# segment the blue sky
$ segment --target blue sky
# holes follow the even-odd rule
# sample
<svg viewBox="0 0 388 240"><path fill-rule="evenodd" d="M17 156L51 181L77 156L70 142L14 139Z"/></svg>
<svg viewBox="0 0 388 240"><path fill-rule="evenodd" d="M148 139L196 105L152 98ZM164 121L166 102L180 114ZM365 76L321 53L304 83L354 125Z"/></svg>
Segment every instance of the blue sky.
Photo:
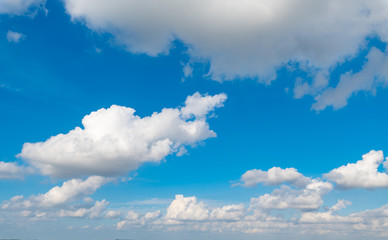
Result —
<svg viewBox="0 0 388 240"><path fill-rule="evenodd" d="M388 222L388 163L386 159L387 113L388 56L386 50L388 5L386 1L282 1L216 1L154 1L28 0L20 1L4 0L0 5L0 141L0 238L41 239L135 239L284 239L285 234L292 239L364 239L371 236L375 239L386 239L388 235L385 227Z"/></svg>

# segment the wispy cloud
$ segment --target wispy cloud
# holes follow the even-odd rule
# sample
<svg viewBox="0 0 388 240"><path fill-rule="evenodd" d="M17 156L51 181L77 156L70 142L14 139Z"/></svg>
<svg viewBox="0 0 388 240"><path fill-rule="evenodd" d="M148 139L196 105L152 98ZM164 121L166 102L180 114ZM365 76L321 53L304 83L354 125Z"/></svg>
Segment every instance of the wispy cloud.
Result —
<svg viewBox="0 0 388 240"><path fill-rule="evenodd" d="M13 43L17 43L26 38L26 35L25 35L21 33L12 31L8 31L6 36L8 41L9 42Z"/></svg>

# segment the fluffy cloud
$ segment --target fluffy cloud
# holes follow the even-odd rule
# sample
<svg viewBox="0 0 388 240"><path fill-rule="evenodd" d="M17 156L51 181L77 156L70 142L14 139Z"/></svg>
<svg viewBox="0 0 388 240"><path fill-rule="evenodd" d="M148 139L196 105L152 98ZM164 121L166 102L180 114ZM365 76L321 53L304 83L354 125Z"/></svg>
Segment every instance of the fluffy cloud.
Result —
<svg viewBox="0 0 388 240"><path fill-rule="evenodd" d="M46 2L46 0L3 0L1 1L0 2L0 14L21 15L28 13L31 14L35 13L38 9L43 9Z"/></svg>
<svg viewBox="0 0 388 240"><path fill-rule="evenodd" d="M203 202L198 202L196 196L186 197L178 194L168 207L165 214L161 214L160 210L143 214L137 213L129 209L127 216L116 224L117 229L122 229L130 225L137 225L135 224L157 226L162 228L166 226L176 228L177 226L186 227L186 222L196 227L192 228L200 227L203 231L204 229L202 224L214 223L227 221L228 222L236 222L244 218L246 210L243 204L226 205L219 207L210 207ZM200 225L196 224L200 222Z"/></svg>
<svg viewBox="0 0 388 240"><path fill-rule="evenodd" d="M65 182L63 184L61 187L57 186L53 188L49 191L47 193L35 196L29 198L34 202L38 202L42 206L54 206L61 205L80 198L86 196L90 195L93 193L104 184L109 180L105 178L98 176L91 176L85 180L77 179L72 179Z"/></svg>
<svg viewBox="0 0 388 240"><path fill-rule="evenodd" d="M25 38L25 35L17 32L9 31L8 31L6 36L9 43L10 42L17 43L21 40Z"/></svg>
<svg viewBox="0 0 388 240"><path fill-rule="evenodd" d="M57 177L77 177L87 175L114 176L125 174L146 162L159 162L168 155L176 152L180 153L185 151L184 147L188 145L192 146L208 138L217 136L209 127L206 116L217 107L222 107L227 95L223 94L212 96L202 96L197 93L188 97L185 106L181 108L165 108L160 112L144 118L134 115L135 109L113 105L107 109L101 109L84 117L82 121L83 129L78 127L66 134L60 134L52 137L44 142L24 144L22 151L19 156L41 170L42 174Z"/></svg>
<svg viewBox="0 0 388 240"><path fill-rule="evenodd" d="M246 172L241 179L242 185L251 186L261 183L272 185L288 184L292 186L283 185L267 194L251 199L248 209L242 203L215 207L211 207L194 197L186 197L178 194L166 210L165 214L161 214L149 221L145 221L146 214L140 214L132 211L128 211L128 216L124 218L117 224L117 228L121 229L129 225L140 225L153 228L175 231L179 230L212 231L226 231L252 233L276 232L280 229L286 229L288 233L321 234L331 235L339 233L349 236L361 230L369 236L379 236L384 232L388 223L388 209L387 205L380 208L358 212L347 215L341 215L337 213L352 203L342 199L332 206L321 208L324 202L323 197L334 189L330 182L305 177L293 168L282 169L275 167L265 171L255 169ZM382 152L372 151L364 156L364 160L369 158L378 159L379 165L383 162ZM300 210L288 218L280 215L284 212L288 212L289 209Z"/></svg>
<svg viewBox="0 0 388 240"><path fill-rule="evenodd" d="M124 0L116 0L114 4L105 0L65 0L65 6L67 11L74 20L84 21L88 27L97 31L106 31L112 33L120 43L126 45L129 51L155 55L169 51L173 39L180 39L190 47L190 54L194 57L205 57L211 60L211 73L215 79L222 76L227 79L231 79L237 76L263 76L271 78L276 68L290 61L310 62L316 66L326 68L335 64L356 53L366 37L375 31L386 39L386 28L383 23L388 18L384 15L387 11L386 1L375 1L371 3L364 0L348 1L316 1L298 0L286 1L282 0L264 1L243 0L238 2L231 0L224 1L216 0L187 1L183 2L170 0L157 1L153 0L144 1Z"/></svg>
<svg viewBox="0 0 388 240"><path fill-rule="evenodd" d="M294 92L297 99L309 93L317 99L313 109L321 110L328 106L339 108L344 106L348 97L359 91L369 91L374 87L359 81L376 83L370 73L358 75L346 74L342 76L341 84L335 88L329 87L331 71L343 62L356 56L364 46L369 36L377 37L384 42L388 42L388 3L384 0L369 1L365 0L343 1L330 0L326 1L292 0L266 0L262 1L248 0L237 1L233 0L188 0L184 1L166 0L148 0L144 1L128 0L117 0L113 2L105 0L65 0L65 8L74 21L80 21L94 31L111 33L118 44L125 46L128 51L135 53L143 53L153 56L167 53L177 38L187 46L190 59L184 66L184 76L192 76L194 62L210 62L209 77L216 80L230 80L238 78L256 78L262 82L268 83L276 78L276 70L284 66L297 67L312 78L311 84L301 79L297 82ZM375 73L375 76L384 75L383 71ZM380 71L384 68L383 64L378 64ZM345 84L350 88L342 88ZM359 80L365 77L369 79Z"/></svg>
<svg viewBox="0 0 388 240"><path fill-rule="evenodd" d="M331 183L322 181L318 179L312 179L304 176L294 168L290 168L282 169L278 167L274 167L266 171L255 169L245 172L241 177L240 181L244 187L253 187L260 183L267 185L275 186L285 184L289 184L297 189L292 188L286 185L282 185L280 189L275 189L272 193L263 195L256 198L252 198L250 204L253 209L289 209L312 210L318 209L323 204L322 196L331 191L333 187Z"/></svg>
<svg viewBox="0 0 388 240"><path fill-rule="evenodd" d="M100 201L96 201L94 205L93 206L88 208L84 207L73 210L68 210L62 209L57 213L58 217L64 217L85 218L85 217L92 218L98 218L102 216L104 211L106 210L109 203L104 200ZM112 211L105 213L106 217L110 218L112 214ZM108 217L106 214L109 214ZM115 217L117 216L116 214Z"/></svg>
<svg viewBox="0 0 388 240"><path fill-rule="evenodd" d="M219 220L238 220L243 218L241 217L244 217L246 211L244 205L242 204L236 204L232 205L228 205L218 208L213 209L210 216L210 219Z"/></svg>
<svg viewBox="0 0 388 240"><path fill-rule="evenodd" d="M91 176L85 180L79 179L73 179L66 181L60 186L56 186L51 189L45 194L33 195L26 199L22 195L13 197L10 201L3 203L2 208L5 209L20 209L49 208L61 206L65 206L71 202L75 201L92 194L99 188L104 184L110 180L104 177L96 176ZM89 202L87 198L85 202Z"/></svg>
<svg viewBox="0 0 388 240"><path fill-rule="evenodd" d="M254 207L269 209L292 209L311 210L315 210L319 208L323 203L322 196L330 192L333 188L332 184L314 179L314 180L303 189L297 190L291 188L287 186L283 186L279 189L275 189L271 194L265 194L257 198L251 198L251 206Z"/></svg>
<svg viewBox="0 0 388 240"><path fill-rule="evenodd" d="M176 195L176 197L170 205L167 210L167 212L166 217L170 219L177 220L204 220L209 218L209 211L204 203L202 202L197 203L197 201L196 197L185 197L182 195Z"/></svg>
<svg viewBox="0 0 388 240"><path fill-rule="evenodd" d="M382 151L375 151L373 150L368 153L362 156L363 159L358 161L355 163L350 163L345 166L342 166L336 169L334 169L328 173L324 175L326 178L336 183L338 187L343 189L360 188L365 188L369 189L378 188L388 188L388 175L385 173L378 172L378 167L382 164L384 160L384 156Z"/></svg>
<svg viewBox="0 0 388 240"><path fill-rule="evenodd" d="M0 204L0 214L9 218L46 219L53 219L66 217L77 218L100 218L104 217L112 219L113 211L107 211L108 202L104 199L101 201L95 201L88 196L91 195L104 184L111 180L100 176L91 176L85 180L79 179L74 179L66 181L60 186L56 186L54 187L44 194L32 195L27 198L21 195L12 197L11 199ZM115 216L117 217L117 212Z"/></svg>
<svg viewBox="0 0 388 240"><path fill-rule="evenodd" d="M4 162L0 161L0 179L23 179L25 175L33 172L34 171L30 168L25 167L17 165L16 163L10 162Z"/></svg>
<svg viewBox="0 0 388 240"><path fill-rule="evenodd" d="M243 186L250 187L256 186L257 184L262 183L268 185L279 185L283 183L288 183L294 186L304 188L307 184L311 183L311 179L304 176L300 173L294 168L290 168L282 169L278 167L274 167L266 171L258 170L256 169L250 170L246 172L242 175L240 180Z"/></svg>
<svg viewBox="0 0 388 240"><path fill-rule="evenodd" d="M263 211L257 208L246 210L243 204L222 206L215 208L208 207L203 201L198 201L196 197L185 197L177 194L175 199L167 209L167 213L163 214L164 211L157 211L145 213L137 213L131 210L126 217L125 217L116 224L117 229L124 229L129 226L140 226L152 229L175 231L187 231L191 230L198 231L207 231L257 233L276 233L286 231L289 236L298 236L296 239L300 238L300 233L325 235L327 237L340 233L342 237L343 235L350 236L355 233L359 234L358 230L362 230L368 236L377 236L386 231L386 225L388 222L388 209L387 205L380 208L364 211L343 216L336 213L352 203L345 200L340 200L333 206L322 212L314 211L315 209L311 209L307 212L301 212L299 216L295 215L288 219L281 216L276 217L269 214L269 211ZM168 212L172 208L177 208L172 215ZM199 210L202 214L199 216L194 210Z"/></svg>

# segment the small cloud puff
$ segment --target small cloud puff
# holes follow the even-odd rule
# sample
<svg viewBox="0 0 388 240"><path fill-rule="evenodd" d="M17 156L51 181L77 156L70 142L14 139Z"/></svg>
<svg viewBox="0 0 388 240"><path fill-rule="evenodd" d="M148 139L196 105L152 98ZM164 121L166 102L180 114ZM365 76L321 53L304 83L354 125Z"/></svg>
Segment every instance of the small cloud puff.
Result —
<svg viewBox="0 0 388 240"><path fill-rule="evenodd" d="M6 35L8 42L12 43L16 43L21 42L19 41L25 39L26 35L22 34L21 33L12 31L8 31Z"/></svg>

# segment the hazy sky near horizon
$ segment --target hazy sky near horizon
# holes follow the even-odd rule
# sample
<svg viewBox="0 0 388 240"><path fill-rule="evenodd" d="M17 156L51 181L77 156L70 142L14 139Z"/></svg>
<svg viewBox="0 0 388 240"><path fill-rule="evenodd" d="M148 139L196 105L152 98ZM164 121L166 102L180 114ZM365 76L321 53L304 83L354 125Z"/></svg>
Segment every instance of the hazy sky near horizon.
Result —
<svg viewBox="0 0 388 240"><path fill-rule="evenodd" d="M142 0L0 0L0 239L91 239L95 240L122 239L146 240L153 239L221 239L225 240L278 239L388 239L388 148L386 144L388 109L388 1L346 0Z"/></svg>

